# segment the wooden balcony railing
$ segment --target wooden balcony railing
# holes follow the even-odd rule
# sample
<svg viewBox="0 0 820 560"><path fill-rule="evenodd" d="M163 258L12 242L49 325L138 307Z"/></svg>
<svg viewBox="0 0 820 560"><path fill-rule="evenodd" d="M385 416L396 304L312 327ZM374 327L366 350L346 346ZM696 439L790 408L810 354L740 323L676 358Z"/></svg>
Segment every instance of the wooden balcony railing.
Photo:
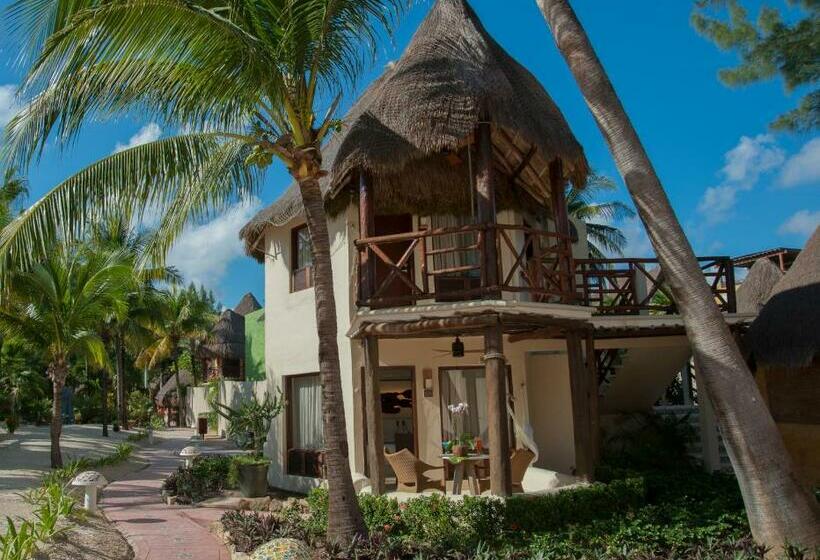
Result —
<svg viewBox="0 0 820 560"><path fill-rule="evenodd" d="M570 240L555 233L522 226L495 224L477 224L457 227L431 229L359 239L355 242L362 260L368 261L370 270L359 269L358 305L376 307L413 304L420 300L459 301L501 296L501 292L519 292L528 294L535 301L573 302L576 296L572 271ZM497 262L487 263L486 243L495 243ZM367 281L362 281L365 274L371 275ZM489 274L490 266L496 268ZM368 259L362 258L364 251Z"/></svg>
<svg viewBox="0 0 820 560"><path fill-rule="evenodd" d="M575 267L581 304L598 308L598 313L615 314L638 314L645 311L654 314L674 314L678 311L671 297L657 259L641 258L623 258L619 259L575 259ZM717 303L724 312L735 313L736 307L734 269L730 257L699 257L698 261Z"/></svg>

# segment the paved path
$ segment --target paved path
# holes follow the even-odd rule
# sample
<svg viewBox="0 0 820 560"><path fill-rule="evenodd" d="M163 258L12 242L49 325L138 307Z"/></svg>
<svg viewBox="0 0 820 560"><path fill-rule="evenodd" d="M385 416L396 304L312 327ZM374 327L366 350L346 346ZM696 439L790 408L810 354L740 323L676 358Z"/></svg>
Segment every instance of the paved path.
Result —
<svg viewBox="0 0 820 560"><path fill-rule="evenodd" d="M171 560L184 559L207 560L231 560L227 550L207 528L220 517L224 510L166 505L160 494L161 482L180 465L180 458L175 454L188 444L193 430L165 430L158 435L157 444L141 449L140 456L151 462L146 469L111 484L105 488L100 504L106 516L126 538L134 551L136 560ZM203 451L216 451L218 443L204 442Z"/></svg>

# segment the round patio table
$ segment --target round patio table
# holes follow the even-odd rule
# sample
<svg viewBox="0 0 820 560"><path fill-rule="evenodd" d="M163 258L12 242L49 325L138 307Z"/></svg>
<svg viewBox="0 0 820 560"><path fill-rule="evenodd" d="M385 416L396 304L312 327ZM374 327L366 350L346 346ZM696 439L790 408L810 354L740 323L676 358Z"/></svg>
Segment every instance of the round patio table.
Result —
<svg viewBox="0 0 820 560"><path fill-rule="evenodd" d="M473 495L477 496L481 493L475 470L475 464L489 459L489 454L471 454L463 457L459 457L460 461L456 463L451 463L454 467L452 491L453 495L461 495L462 484L465 474L468 479L470 485L470 489ZM456 457L452 454L442 454L441 458L448 461Z"/></svg>

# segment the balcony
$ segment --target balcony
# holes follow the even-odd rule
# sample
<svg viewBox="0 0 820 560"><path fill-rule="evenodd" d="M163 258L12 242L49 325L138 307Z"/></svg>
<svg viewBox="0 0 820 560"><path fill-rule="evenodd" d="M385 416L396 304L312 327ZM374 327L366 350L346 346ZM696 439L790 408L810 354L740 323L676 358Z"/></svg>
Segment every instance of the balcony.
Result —
<svg viewBox="0 0 820 560"><path fill-rule="evenodd" d="M421 301L453 302L486 299L518 299L524 301L592 306L601 314L675 314L677 310L669 295L657 259L573 259L569 236L519 225L493 224L473 224L459 227L428 229L358 239L355 243L359 256L357 306L377 308L413 305ZM735 289L733 268L729 257L703 257L698 259L716 302L724 312L735 312Z"/></svg>

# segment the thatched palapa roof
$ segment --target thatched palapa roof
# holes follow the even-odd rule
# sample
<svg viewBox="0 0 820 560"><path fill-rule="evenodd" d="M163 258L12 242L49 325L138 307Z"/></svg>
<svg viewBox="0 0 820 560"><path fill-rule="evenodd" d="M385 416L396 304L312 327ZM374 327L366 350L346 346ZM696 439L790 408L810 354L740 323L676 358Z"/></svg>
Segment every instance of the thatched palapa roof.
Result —
<svg viewBox="0 0 820 560"><path fill-rule="evenodd" d="M565 177L579 187L584 185L589 169L584 153L557 106L536 78L508 54L486 31L466 0L437 0L400 59L371 84L344 117L342 131L334 136L323 149L324 166L331 171L321 184L328 201L338 196L343 205L350 199L339 195L364 170L373 184L376 209L383 213L430 213L469 208L470 157L468 150L476 126L485 114L491 123L495 168L508 179L495 181L500 207L511 206L523 200L543 202L549 193L548 166L554 159L562 160ZM259 238L267 225L281 226L303 212L298 188L293 184L278 201L257 214L241 231L248 254L262 261Z"/></svg>
<svg viewBox="0 0 820 560"><path fill-rule="evenodd" d="M243 317L255 311L259 310L262 306L251 292L247 292L242 298L239 303L235 306L233 311Z"/></svg>
<svg viewBox="0 0 820 560"><path fill-rule="evenodd" d="M768 301L752 324L746 336L746 346L755 364L791 368L808 367L820 352L820 228L817 228L786 274L775 286Z"/></svg>
<svg viewBox="0 0 820 560"><path fill-rule="evenodd" d="M768 300L774 287L784 276L776 264L764 257L757 260L751 267L746 277L737 289L737 313L759 313Z"/></svg>
<svg viewBox="0 0 820 560"><path fill-rule="evenodd" d="M214 327L211 331L208 342L204 348L210 355L227 359L244 359L245 355L245 338L244 317L232 310L226 309L221 315Z"/></svg>

